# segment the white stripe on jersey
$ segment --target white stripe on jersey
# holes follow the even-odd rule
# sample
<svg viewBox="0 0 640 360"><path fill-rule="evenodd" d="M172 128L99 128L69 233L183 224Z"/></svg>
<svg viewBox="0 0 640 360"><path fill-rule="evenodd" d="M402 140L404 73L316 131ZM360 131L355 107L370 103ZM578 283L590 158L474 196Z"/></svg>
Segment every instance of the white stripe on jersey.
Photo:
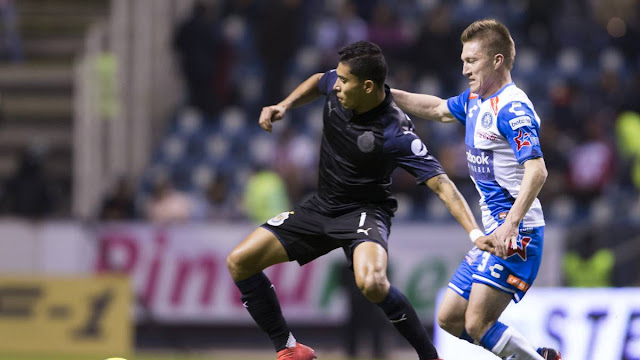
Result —
<svg viewBox="0 0 640 360"><path fill-rule="evenodd" d="M503 107L508 106L513 109L514 116L521 112L517 106L518 102L527 105L533 112L538 126L540 120L533 107L532 103L523 91L512 84L502 89L498 95L482 101L474 95L470 97L467 106L468 110L475 107L475 111L468 111L466 119L466 125L467 139L474 139L471 146L467 141L467 157L470 174L481 197L480 204L482 212L483 224L487 233L493 231L498 225L497 219L501 219L510 209L514 200L518 196L524 173L524 166L519 164L513 150L508 141L500 132L498 128L498 121L507 121L507 126L514 130L522 126L525 119L512 119L511 123L505 119L499 118L500 111ZM536 199L525 216L522 223L523 227L536 227L545 225L544 218L540 202Z"/></svg>

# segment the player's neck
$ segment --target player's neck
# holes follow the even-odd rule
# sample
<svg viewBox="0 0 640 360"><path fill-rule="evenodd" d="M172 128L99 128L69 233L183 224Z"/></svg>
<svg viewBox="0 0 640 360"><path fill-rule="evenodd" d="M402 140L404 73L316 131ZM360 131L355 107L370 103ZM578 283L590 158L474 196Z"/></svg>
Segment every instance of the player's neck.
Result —
<svg viewBox="0 0 640 360"><path fill-rule="evenodd" d="M484 91L480 91L478 95L481 99L485 99L490 97L494 95L501 89L508 84L512 82L512 79L510 73L506 73L506 74L498 76Z"/></svg>
<svg viewBox="0 0 640 360"><path fill-rule="evenodd" d="M386 91L383 90L385 89L381 89L370 96L368 96L361 106L353 110L355 114L362 114L367 112L373 109L382 103L385 99L386 95Z"/></svg>

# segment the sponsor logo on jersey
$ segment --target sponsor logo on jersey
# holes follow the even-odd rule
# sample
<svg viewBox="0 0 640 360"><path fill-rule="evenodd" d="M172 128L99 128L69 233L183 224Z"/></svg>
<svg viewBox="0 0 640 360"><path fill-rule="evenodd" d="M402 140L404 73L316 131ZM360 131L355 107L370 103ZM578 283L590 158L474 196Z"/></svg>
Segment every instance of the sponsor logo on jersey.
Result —
<svg viewBox="0 0 640 360"><path fill-rule="evenodd" d="M514 286L520 290L525 292L529 289L530 285L524 281L512 275L509 275L506 282Z"/></svg>
<svg viewBox="0 0 640 360"><path fill-rule="evenodd" d="M485 129L489 129L491 127L493 120L493 116L488 112L487 112L482 115L481 124Z"/></svg>
<svg viewBox="0 0 640 360"><path fill-rule="evenodd" d="M469 98L469 100L473 99L477 99L479 97L478 94L474 93L470 93Z"/></svg>
<svg viewBox="0 0 640 360"><path fill-rule="evenodd" d="M517 136L514 139L516 143L517 147L517 151L520 151L523 147L532 145L530 139L530 133L525 132L521 129L520 129Z"/></svg>
<svg viewBox="0 0 640 360"><path fill-rule="evenodd" d="M411 149L413 153L417 156L424 156L426 155L428 151L426 147L423 142L419 139L414 139L411 144Z"/></svg>
<svg viewBox="0 0 640 360"><path fill-rule="evenodd" d="M509 121L509 123L512 129L515 130L522 127L527 126L532 126L532 119L528 116L524 115L526 116L521 116L513 119Z"/></svg>
<svg viewBox="0 0 640 360"><path fill-rule="evenodd" d="M499 114L498 113L498 104L499 100L498 96L497 96L490 99L491 107L495 115Z"/></svg>
<svg viewBox="0 0 640 360"><path fill-rule="evenodd" d="M516 243L518 248L514 249L510 246L508 246L507 257L509 257L513 256L517 254L523 261L527 261L527 248L532 238L527 236L523 237L518 236Z"/></svg>
<svg viewBox="0 0 640 360"><path fill-rule="evenodd" d="M532 227L524 227L519 230L520 233L531 234L534 230L534 228Z"/></svg>
<svg viewBox="0 0 640 360"><path fill-rule="evenodd" d="M469 171L472 177L478 180L494 180L495 178L493 166L493 152L488 150L484 150L468 147L466 153Z"/></svg>
<svg viewBox="0 0 640 360"><path fill-rule="evenodd" d="M482 131L478 131L477 133L477 137L483 139L494 141L498 140L499 139L497 135L491 132Z"/></svg>
<svg viewBox="0 0 640 360"><path fill-rule="evenodd" d="M469 110L468 111L468 119L473 119L474 114L475 110L479 109L479 108L478 104L474 104L472 108Z"/></svg>

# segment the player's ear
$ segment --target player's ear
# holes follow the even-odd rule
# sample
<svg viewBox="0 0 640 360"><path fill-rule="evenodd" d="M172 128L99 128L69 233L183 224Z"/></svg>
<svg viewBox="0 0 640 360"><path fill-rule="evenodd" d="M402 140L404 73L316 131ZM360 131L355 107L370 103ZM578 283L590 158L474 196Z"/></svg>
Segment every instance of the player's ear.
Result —
<svg viewBox="0 0 640 360"><path fill-rule="evenodd" d="M364 87L365 93L369 94L373 92L374 90L375 85L373 81L371 80L365 80L364 83Z"/></svg>
<svg viewBox="0 0 640 360"><path fill-rule="evenodd" d="M504 55L499 53L494 56L494 69L497 70L500 66L504 64Z"/></svg>

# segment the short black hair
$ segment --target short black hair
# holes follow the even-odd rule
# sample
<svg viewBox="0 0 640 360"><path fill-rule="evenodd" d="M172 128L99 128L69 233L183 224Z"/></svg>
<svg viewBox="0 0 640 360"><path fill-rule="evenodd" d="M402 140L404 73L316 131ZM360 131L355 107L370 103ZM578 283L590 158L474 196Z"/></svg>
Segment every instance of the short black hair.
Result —
<svg viewBox="0 0 640 360"><path fill-rule="evenodd" d="M381 49L377 44L366 41L358 41L342 48L337 52L340 56L339 62L349 66L352 74L363 80L371 80L376 84L380 86L384 85L388 70L386 62Z"/></svg>

